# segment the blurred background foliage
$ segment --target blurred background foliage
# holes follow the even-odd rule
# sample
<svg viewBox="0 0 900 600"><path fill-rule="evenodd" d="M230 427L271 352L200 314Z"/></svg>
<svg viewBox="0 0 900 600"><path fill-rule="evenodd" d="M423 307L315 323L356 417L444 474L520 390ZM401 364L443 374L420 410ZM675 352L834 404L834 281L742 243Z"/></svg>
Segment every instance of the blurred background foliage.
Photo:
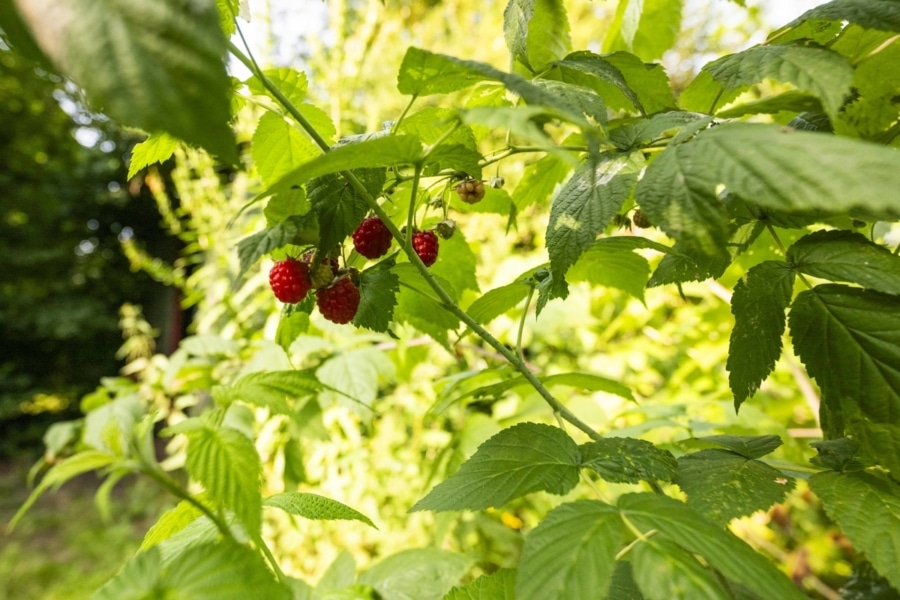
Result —
<svg viewBox="0 0 900 600"><path fill-rule="evenodd" d="M248 155L241 171L223 171L204 153L181 147L173 161L126 181L127 154L137 139L85 110L68 84L0 50L0 245L0 456L36 451L53 463L92 418L78 419L79 397L83 409L151 407L173 424L208 402L213 386L259 370L314 368L322 380L365 401L365 405L325 394L291 420L234 408L228 417L254 432L265 466L264 495L299 489L335 498L374 518L379 530L343 523L295 520L279 512L266 513L265 533L287 573L339 589L351 582L350 574L402 549L432 545L466 551L486 573L515 563L525 532L551 507L566 499L534 494L499 510L473 514L406 514L407 509L494 433L521 420L551 418L536 395L520 388L500 398L464 396L467 390L499 378L496 358L471 335L452 340L452 353L408 326L395 328L396 338L333 325L314 313L305 332L284 349L275 342L280 309L267 287L267 262L240 280L235 244L265 223L261 207L255 205L230 222L260 186ZM573 388L556 389L571 409L604 432L645 437L681 455L690 435L778 433L786 442L775 457L802 463L812 454L806 440L817 435L817 391L791 356L785 356L757 395L735 415L725 364L730 328L729 293L745 269L739 260L719 282L647 289L640 297L586 281L573 285L569 300L552 302L524 331L529 361L545 372L580 370L620 380L635 392L635 401ZM501 26L505 2L458 0L330 0L326 3L251 2L250 39L270 64L300 67L309 74L311 101L327 109L341 136L378 130L405 108L393 82L403 54L409 44L508 67ZM86 477L41 500L26 526L0 541L0 598L84 598L136 549L150 521L175 502L144 485L121 485L113 513L104 519L83 500L95 482ZM802 484L783 505L734 523L731 528L788 572L816 598L834 599L858 558ZM673 50L646 60L661 59L678 89L706 61L760 41L773 25L759 2L743 8L724 0L690 0ZM506 216L474 212L454 215L478 259L478 284L487 291L546 261L543 242L548 205L529 204L508 230ZM616 10L613 2L570 2L573 47L601 51L604 29ZM0 522L6 521L26 495L22 461L4 467ZM490 323L492 334L513 345L522 307ZM521 179L524 163L507 161L497 171L511 193ZM256 115L250 105L238 123L239 141L249 141ZM163 439L159 449L173 468L183 459L180 447ZM756 262L775 250L760 240L748 254ZM73 546L80 556L98 556L90 569L68 559ZM613 497L630 487L598 482L604 494ZM46 451L35 441L49 423L53 412ZM94 575L73 586L83 567ZM478 88L458 101L477 102ZM462 383L460 373L479 375Z"/></svg>

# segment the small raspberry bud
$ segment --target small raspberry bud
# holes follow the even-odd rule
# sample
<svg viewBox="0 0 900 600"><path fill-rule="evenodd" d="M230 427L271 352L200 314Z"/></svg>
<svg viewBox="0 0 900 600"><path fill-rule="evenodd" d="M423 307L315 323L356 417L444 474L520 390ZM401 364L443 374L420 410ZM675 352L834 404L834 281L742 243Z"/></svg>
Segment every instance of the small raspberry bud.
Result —
<svg viewBox="0 0 900 600"><path fill-rule="evenodd" d="M391 233L379 217L375 216L364 219L352 234L353 243L356 250L360 255L370 259L375 259L380 257L387 253L392 241Z"/></svg>
<svg viewBox="0 0 900 600"><path fill-rule="evenodd" d="M327 261L319 264L311 268L310 277L311 284L314 289L319 289L328 286L334 280L335 273L331 265Z"/></svg>
<svg viewBox="0 0 900 600"><path fill-rule="evenodd" d="M450 239L454 234L456 230L456 221L449 219L440 222L436 225L435 229L438 236L444 239Z"/></svg>
<svg viewBox="0 0 900 600"><path fill-rule="evenodd" d="M426 266L431 266L437 259L439 247L439 243L437 235L432 231L421 231L414 233L412 240L412 246L418 256Z"/></svg>
<svg viewBox="0 0 900 600"><path fill-rule="evenodd" d="M342 276L331 285L316 291L317 306L324 318L335 323L342 324L348 323L355 317L360 301L360 292L349 276Z"/></svg>
<svg viewBox="0 0 900 600"><path fill-rule="evenodd" d="M632 221L635 226L639 228L647 228L652 227L652 224L648 217L639 209L636 209L632 216Z"/></svg>
<svg viewBox="0 0 900 600"><path fill-rule="evenodd" d="M282 302L290 304L297 303L304 299L309 291L311 286L309 271L309 265L293 258L276 262L270 271L269 276L270 285L277 299Z"/></svg>
<svg viewBox="0 0 900 600"><path fill-rule="evenodd" d="M467 179L456 186L456 191L462 201L469 204L474 204L481 201L485 195L484 181L479 180Z"/></svg>

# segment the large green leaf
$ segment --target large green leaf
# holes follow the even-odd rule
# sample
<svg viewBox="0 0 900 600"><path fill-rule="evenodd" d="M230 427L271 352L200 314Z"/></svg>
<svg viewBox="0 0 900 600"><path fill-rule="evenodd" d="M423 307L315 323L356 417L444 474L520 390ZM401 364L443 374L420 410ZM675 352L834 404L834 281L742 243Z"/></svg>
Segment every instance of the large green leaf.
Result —
<svg viewBox="0 0 900 600"><path fill-rule="evenodd" d="M606 53L615 50L628 50L647 61L659 59L672 47L681 28L683 0L621 0L618 5L616 14L609 30L604 37L603 48Z"/></svg>
<svg viewBox="0 0 900 600"><path fill-rule="evenodd" d="M713 571L701 565L693 555L670 541L650 538L636 545L633 551L633 571L636 583L647 600L670 600L674 598L696 600L732 600L733 596L723 587Z"/></svg>
<svg viewBox="0 0 900 600"><path fill-rule="evenodd" d="M453 588L442 600L516 600L515 589L516 571L509 569L501 569L489 575L483 575L467 586Z"/></svg>
<svg viewBox="0 0 900 600"><path fill-rule="evenodd" d="M397 293L399 289L399 279L395 273L391 273L389 261L384 261L375 267L361 273L359 286L361 299L356 315L352 321L354 325L380 332L388 331L397 301Z"/></svg>
<svg viewBox="0 0 900 600"><path fill-rule="evenodd" d="M239 279L263 257L280 248L292 243L297 244L310 244L318 241L318 225L315 213L301 216L291 217L272 226L264 229L241 240L238 244L237 250L241 268L239 274Z"/></svg>
<svg viewBox="0 0 900 600"><path fill-rule="evenodd" d="M892 195L900 186L900 154L878 145L814 133L794 132L772 125L732 123L702 132L689 142L671 146L650 164L637 187L637 200L652 222L684 245L686 251L728 260L725 248L729 236L728 215L720 199L722 189L766 207L787 212L822 210L832 214L852 213L858 210L888 219L900 217L900 208ZM816 160L808 159L812 148Z"/></svg>
<svg viewBox="0 0 900 600"><path fill-rule="evenodd" d="M606 103L619 110L634 108L643 113L644 108L638 96L630 87L622 72L611 62L602 56L588 51L576 51L555 62L554 66L560 70L561 80L591 87L598 91Z"/></svg>
<svg viewBox="0 0 900 600"><path fill-rule="evenodd" d="M825 284L803 292L794 301L790 315L790 327L795 349L811 375L821 387L823 399L823 426L832 438L840 436L848 425L846 417L854 419L855 427L871 424L896 425L900 420L900 299L875 292L833 284ZM882 448L867 448L895 469L899 466L894 443Z"/></svg>
<svg viewBox="0 0 900 600"><path fill-rule="evenodd" d="M307 185L307 191L313 212L318 215L319 231L319 240L318 245L321 255L325 255L341 243L358 227L369 211L369 205L365 198L355 187L348 185L342 176L335 174L327 174L311 180ZM380 194L386 178L385 169L381 168L354 169L354 174L371 197L376 197Z"/></svg>
<svg viewBox="0 0 900 600"><path fill-rule="evenodd" d="M778 435L739 436L731 435L714 435L694 439L705 444L712 444L720 447L750 459L759 458L772 452L784 443Z"/></svg>
<svg viewBox="0 0 900 600"><path fill-rule="evenodd" d="M342 401L347 398L358 405L370 407L376 400L380 383L393 378L393 364L379 351L373 347L364 347L337 354L326 361L316 370L316 375L322 383L329 385L334 391L326 392L325 397L332 401Z"/></svg>
<svg viewBox="0 0 900 600"><path fill-rule="evenodd" d="M519 211L532 204L541 204L548 200L557 186L562 182L572 169L571 164L555 154L549 154L525 167L522 178L511 195L516 207Z"/></svg>
<svg viewBox="0 0 900 600"><path fill-rule="evenodd" d="M616 508L599 501L580 500L561 505L550 512L526 538L519 566L516 584L516 599L521 600L574 600L603 598L612 579L616 554L624 544L625 526Z"/></svg>
<svg viewBox="0 0 900 600"><path fill-rule="evenodd" d="M296 167L321 154L321 150L304 134L279 114L269 112L262 116L253 135L251 143L253 160L265 185L272 185L282 177Z"/></svg>
<svg viewBox="0 0 900 600"><path fill-rule="evenodd" d="M848 60L839 54L828 49L793 45L769 45L756 47L721 58L702 67L719 84L718 89L711 85L704 96L694 96L695 104L684 108L696 110L708 110L715 97L743 90L766 79L771 79L779 83L789 83L801 91L810 92L820 99L825 110L832 118L836 116L850 90L853 79L853 70Z"/></svg>
<svg viewBox="0 0 900 600"><path fill-rule="evenodd" d="M779 261L765 261L751 268L735 287L731 302L731 310L735 319L735 325L732 331L729 346L729 354L726 367L729 371L729 384L734 395L735 409L739 409L742 403L753 395L772 370L782 351L782 337L786 326L785 311L792 298L794 273L787 264Z"/></svg>
<svg viewBox="0 0 900 600"><path fill-rule="evenodd" d="M305 72L289 67L276 68L263 70L263 75L295 106L300 106L307 97L308 85L308 79ZM273 100L278 100L265 86L260 78L255 75L246 81L248 87L254 94L271 96Z"/></svg>
<svg viewBox="0 0 900 600"><path fill-rule="evenodd" d="M644 302L644 289L649 279L651 270L648 260L642 256L633 252L634 248L615 243L618 239L630 239L622 237L602 238L585 250L566 273L566 280L573 282L586 281L594 285L617 288Z"/></svg>
<svg viewBox="0 0 900 600"><path fill-rule="evenodd" d="M154 547L137 555L111 580L92 595L92 600L145 600L160 598L176 600L289 600L291 596L289 589L275 580L259 554L245 547L226 542L195 544L179 554L178 559L163 563L159 549Z"/></svg>
<svg viewBox="0 0 900 600"><path fill-rule="evenodd" d="M796 28L807 21L813 21L824 20L854 23L861 25L866 28L887 31L900 31L900 7L895 2L880 0L835 0L809 10L780 30L773 33L771 38L777 38L788 30Z"/></svg>
<svg viewBox="0 0 900 600"><path fill-rule="evenodd" d="M579 110L567 102L528 80L518 75L501 71L488 64L429 52L425 50L410 48L406 56L417 65L427 65L423 69L425 74L435 77L435 83L424 82L412 77L401 68L401 93L424 95L431 93L443 93L460 89L477 82L487 80L500 82L509 90L519 96L532 108L543 107L552 115L583 127L588 130L593 130L593 126L582 116ZM467 112L488 111L500 111L501 107L482 107L482 109L472 109ZM423 77L421 72L416 72L418 77ZM445 81L449 81L450 85L441 84Z"/></svg>
<svg viewBox="0 0 900 600"><path fill-rule="evenodd" d="M268 371L252 373L242 377L231 386L219 393L224 396L221 400L218 393L216 398L219 405L223 404L222 399L232 400L239 400L254 405L269 408L273 413L286 414L291 414L292 410L286 399L290 398L297 399L307 398L315 395L324 388L312 372L307 371L289 370L287 371Z"/></svg>
<svg viewBox="0 0 900 600"><path fill-rule="evenodd" d="M594 470L605 480L620 483L637 483L642 480L651 481L670 481L674 478L678 464L675 458L670 452L658 448L648 441L631 438L610 437L580 445L582 466Z"/></svg>
<svg viewBox="0 0 900 600"><path fill-rule="evenodd" d="M314 520L354 520L359 521L377 529L373 522L365 515L333 499L309 493L285 492L268 497L263 501L262 506L278 508L290 514Z"/></svg>
<svg viewBox="0 0 900 600"><path fill-rule="evenodd" d="M185 466L191 477L203 485L210 502L220 508L231 510L251 534L259 531L261 524L261 507L260 486L261 466L259 457L252 441L237 430L226 427L217 428L208 424L187 432L188 444Z"/></svg>
<svg viewBox="0 0 900 600"><path fill-rule="evenodd" d="M793 269L812 276L834 281L854 283L876 291L900 296L900 257L883 247L873 243L859 233L842 230L821 230L808 235L795 242L787 251L787 260Z"/></svg>
<svg viewBox="0 0 900 600"><path fill-rule="evenodd" d="M168 539L194 522L204 514L191 502L184 500L171 509L162 514L155 524L146 532L139 550L144 551Z"/></svg>
<svg viewBox="0 0 900 600"><path fill-rule="evenodd" d="M405 550L387 557L379 562L359 577L359 583L372 586L382 600L440 600L455 585L460 581L470 568L475 560L470 557L434 548L423 548Z"/></svg>
<svg viewBox="0 0 900 600"><path fill-rule="evenodd" d="M564 298L567 294L565 273L585 250L594 243L598 234L609 224L633 189L644 163L642 155L638 152L628 153L604 153L588 159L559 191L553 202L546 237L549 256L554 279L554 294Z"/></svg>
<svg viewBox="0 0 900 600"><path fill-rule="evenodd" d="M150 165L164 162L173 156L178 144L178 139L164 132L156 132L143 141L135 145L132 149L131 158L127 178L130 179L137 175L141 170Z"/></svg>
<svg viewBox="0 0 900 600"><path fill-rule="evenodd" d="M394 312L394 319L400 322L407 322L449 348L447 332L458 328L460 324L459 319L444 308L442 303L436 297L426 281L411 263L399 263L390 270L398 276L401 288L397 296L397 305ZM451 298L458 299L456 290L444 278L438 278L439 283L450 294Z"/></svg>
<svg viewBox="0 0 900 600"><path fill-rule="evenodd" d="M512 309L526 298L531 286L523 282L518 281L492 289L482 295L469 306L467 311L471 317L481 324L485 324Z"/></svg>
<svg viewBox="0 0 900 600"><path fill-rule="evenodd" d="M827 513L840 526L841 530L851 541L855 549L865 554L872 565L896 587L900 589L900 571L897 567L900 562L900 484L883 476L867 472L844 473L824 472L812 476L809 480L810 488L821 500Z"/></svg>
<svg viewBox="0 0 900 600"><path fill-rule="evenodd" d="M688 496L688 505L711 521L724 527L735 517L748 515L758 510L768 509L773 504L781 502L794 485L792 480L779 471L760 461L723 450L709 449L681 456L678 460L678 470L675 481Z"/></svg>
<svg viewBox="0 0 900 600"><path fill-rule="evenodd" d="M404 56L398 76L398 89L401 94L419 96L448 93L464 89L476 83L490 79L485 75L468 69L465 65L446 60L444 56L411 46Z"/></svg>
<svg viewBox="0 0 900 600"><path fill-rule="evenodd" d="M152 132L165 131L189 143L201 146L229 162L237 162L236 146L228 122L230 116L229 100L230 84L224 66L226 40L220 27L218 12L214 0L180 0L30 0L17 2L19 10L41 48L59 70L83 88L96 108L117 121Z"/></svg>
<svg viewBox="0 0 900 600"><path fill-rule="evenodd" d="M287 192L293 187L302 185L314 178L355 169L375 168L414 163L422 159L422 144L418 138L408 135L401 136L385 136L367 139L359 142L340 145L331 151L305 163L289 172L265 192L266 195Z"/></svg>
<svg viewBox="0 0 900 600"><path fill-rule="evenodd" d="M619 149L628 150L649 145L666 139L675 137L682 129L690 129L694 131L711 123L713 118L705 114L680 111L671 111L654 115L650 118L628 119L622 119L616 122L617 126L610 131L610 139Z"/></svg>
<svg viewBox="0 0 900 600"><path fill-rule="evenodd" d="M804 600L805 596L775 565L729 532L707 521L683 503L663 495L645 494L628 494L619 498L618 505L623 515L645 533L655 528L661 536L672 541L688 551L702 556L708 564L729 579L744 586L762 598L777 598L781 600Z"/></svg>
<svg viewBox="0 0 900 600"><path fill-rule="evenodd" d="M504 33L507 45L513 57L534 72L540 71L549 63L565 55L571 48L569 33L569 25L564 5L561 0L509 0L504 13Z"/></svg>
<svg viewBox="0 0 900 600"><path fill-rule="evenodd" d="M579 452L576 443L560 428L534 423L521 423L498 433L482 444L471 458L466 461L454 475L438 485L412 507L411 511L428 510L437 511L460 510L476 510L501 506L513 499L538 491L545 491L555 494L565 494L578 483Z"/></svg>

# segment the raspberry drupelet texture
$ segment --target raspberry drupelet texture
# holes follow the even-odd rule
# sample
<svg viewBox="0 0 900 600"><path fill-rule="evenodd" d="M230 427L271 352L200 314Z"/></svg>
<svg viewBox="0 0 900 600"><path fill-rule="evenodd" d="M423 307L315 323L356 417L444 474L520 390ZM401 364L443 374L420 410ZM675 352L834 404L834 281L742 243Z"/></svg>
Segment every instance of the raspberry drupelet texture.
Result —
<svg viewBox="0 0 900 600"><path fill-rule="evenodd" d="M437 235L432 231L421 231L413 234L412 243L413 248L422 261L426 266L430 266L434 264L438 256L439 244Z"/></svg>
<svg viewBox="0 0 900 600"><path fill-rule="evenodd" d="M316 292L317 300L317 306L324 318L335 323L342 324L348 323L355 317L360 301L360 292L349 276L346 275L336 280L332 285L321 289Z"/></svg>
<svg viewBox="0 0 900 600"><path fill-rule="evenodd" d="M355 249L361 255L370 259L376 259L386 254L391 246L392 238L391 233L379 217L375 216L364 219L353 233L352 237Z"/></svg>
<svg viewBox="0 0 900 600"><path fill-rule="evenodd" d="M311 287L309 267L306 263L293 258L288 258L281 261L276 262L269 274L269 283L277 299L284 303L292 304L300 302L305 298Z"/></svg>

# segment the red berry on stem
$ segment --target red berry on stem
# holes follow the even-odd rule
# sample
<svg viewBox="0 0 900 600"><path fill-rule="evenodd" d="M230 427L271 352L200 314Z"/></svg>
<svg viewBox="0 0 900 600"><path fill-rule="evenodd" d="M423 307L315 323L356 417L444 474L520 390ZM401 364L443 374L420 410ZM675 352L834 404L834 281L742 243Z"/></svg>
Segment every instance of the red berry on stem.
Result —
<svg viewBox="0 0 900 600"><path fill-rule="evenodd" d="M342 324L348 323L355 317L360 301L360 292L349 275L340 278L330 286L321 289L316 292L318 308L324 318L335 323Z"/></svg>
<svg viewBox="0 0 900 600"><path fill-rule="evenodd" d="M277 299L285 303L297 303L304 299L309 291L311 286L309 272L309 265L293 258L288 258L281 261L276 262L270 271L269 276L270 285Z"/></svg>
<svg viewBox="0 0 900 600"><path fill-rule="evenodd" d="M370 259L375 259L380 257L387 253L392 241L391 233L379 217L375 216L364 219L352 234L353 243L356 250L360 255Z"/></svg>
<svg viewBox="0 0 900 600"><path fill-rule="evenodd" d="M422 261L427 266L431 266L437 259L439 247L439 243L437 235L432 231L421 231L413 234L412 241L413 248Z"/></svg>

